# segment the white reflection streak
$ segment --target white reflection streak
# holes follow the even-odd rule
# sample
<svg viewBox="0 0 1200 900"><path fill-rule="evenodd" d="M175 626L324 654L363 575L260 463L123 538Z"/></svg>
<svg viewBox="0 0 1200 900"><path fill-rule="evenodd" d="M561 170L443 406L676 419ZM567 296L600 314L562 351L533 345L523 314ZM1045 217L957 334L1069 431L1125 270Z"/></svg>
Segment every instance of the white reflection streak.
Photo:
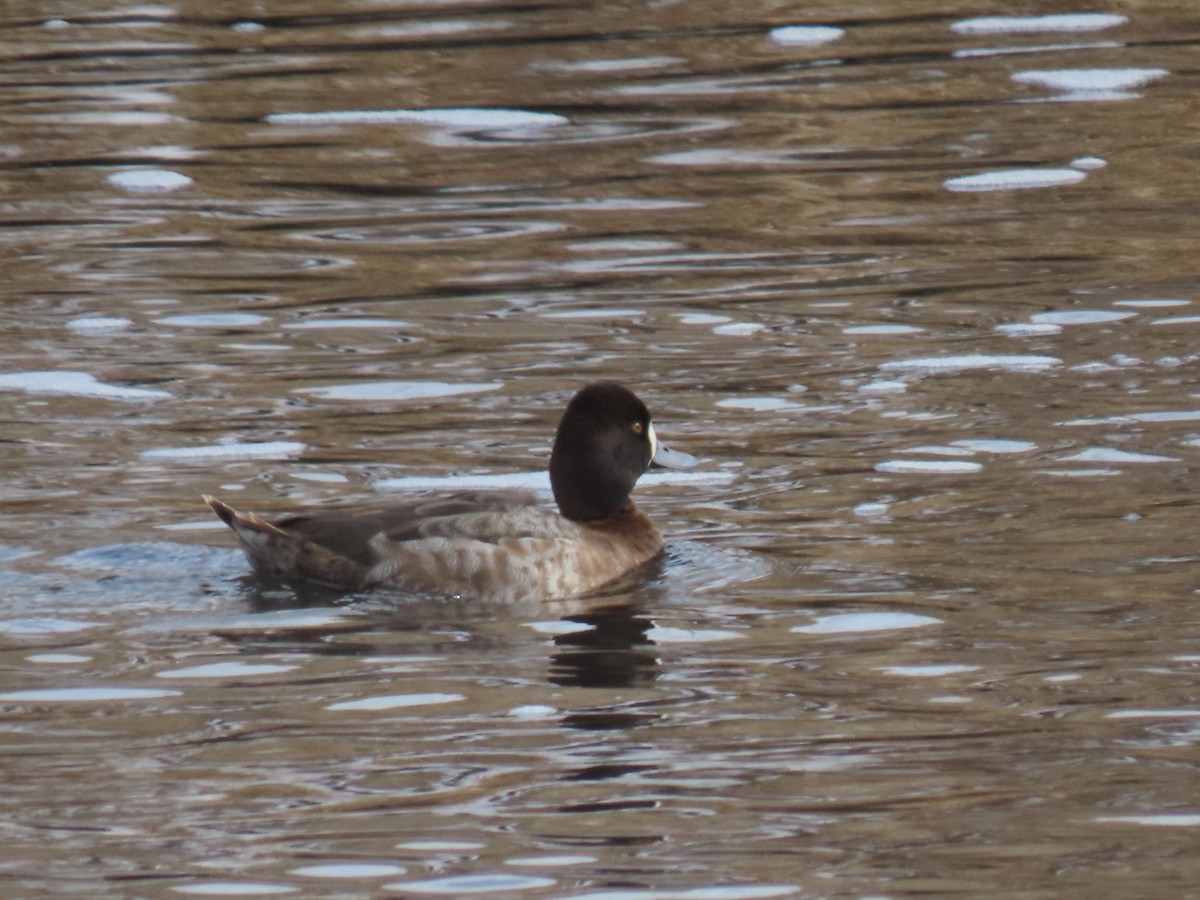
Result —
<svg viewBox="0 0 1200 900"><path fill-rule="evenodd" d="M1120 14L1094 13L1070 13L1036 16L986 16L961 20L952 24L949 29L956 34L981 35L1051 32L1089 32L1103 30L1128 23L1128 17Z"/></svg>

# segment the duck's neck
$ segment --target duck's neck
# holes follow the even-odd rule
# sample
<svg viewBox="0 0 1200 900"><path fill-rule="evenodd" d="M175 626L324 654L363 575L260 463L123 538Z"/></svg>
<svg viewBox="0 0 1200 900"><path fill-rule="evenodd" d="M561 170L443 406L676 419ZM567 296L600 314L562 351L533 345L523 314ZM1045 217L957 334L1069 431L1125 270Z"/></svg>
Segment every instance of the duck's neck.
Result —
<svg viewBox="0 0 1200 900"><path fill-rule="evenodd" d="M566 453L559 453L556 445L556 453L552 455L550 467L550 481L556 503L563 516L574 521L583 522L609 519L622 514L626 507L634 508L628 494L633 486L632 480L618 477L598 475L596 467L585 468Z"/></svg>

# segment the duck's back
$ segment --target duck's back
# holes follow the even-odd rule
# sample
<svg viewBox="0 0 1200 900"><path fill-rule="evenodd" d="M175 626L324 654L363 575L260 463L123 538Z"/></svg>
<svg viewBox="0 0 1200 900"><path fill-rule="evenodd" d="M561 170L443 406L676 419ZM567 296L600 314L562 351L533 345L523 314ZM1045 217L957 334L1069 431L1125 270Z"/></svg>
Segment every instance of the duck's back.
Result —
<svg viewBox="0 0 1200 900"><path fill-rule="evenodd" d="M371 540L382 533L395 542L434 536L459 536L458 531L480 516L493 522L505 517L520 517L522 509L537 509L535 496L531 493L508 491L499 492L460 493L432 498L419 498L374 509L340 510L334 509L292 514L273 520L273 524L282 529L305 538L369 568L379 561L370 547Z"/></svg>

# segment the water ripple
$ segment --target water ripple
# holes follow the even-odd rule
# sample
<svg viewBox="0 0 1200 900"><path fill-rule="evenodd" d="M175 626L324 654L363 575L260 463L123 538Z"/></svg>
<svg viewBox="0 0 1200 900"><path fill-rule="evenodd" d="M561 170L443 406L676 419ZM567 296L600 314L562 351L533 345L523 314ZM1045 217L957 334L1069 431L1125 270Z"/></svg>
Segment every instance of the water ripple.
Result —
<svg viewBox="0 0 1200 900"><path fill-rule="evenodd" d="M474 221L458 219L451 222L422 222L374 225L353 227L345 226L326 231L293 231L293 237L315 241L391 244L431 244L502 239L550 233L563 230L567 227L565 223L550 221Z"/></svg>
<svg viewBox="0 0 1200 900"><path fill-rule="evenodd" d="M1129 21L1127 16L1119 14L1097 13L1066 13L1034 16L988 16L961 20L951 24L951 31L958 34L980 35L1056 32L1090 32L1103 30L1125 24Z"/></svg>
<svg viewBox="0 0 1200 900"><path fill-rule="evenodd" d="M275 125L309 126L360 124L420 124L459 130L473 130L515 128L538 128L566 124L569 120L565 117L555 114L525 110L493 108L447 108L443 109L392 109L273 113L266 116L266 121Z"/></svg>
<svg viewBox="0 0 1200 900"><path fill-rule="evenodd" d="M550 129L491 129L485 132L464 133L454 132L435 135L430 142L438 146L503 145L537 144L542 145L603 144L683 136L730 129L736 126L736 122L730 119L716 117L678 118L621 116L591 118L587 121L573 122Z"/></svg>
<svg viewBox="0 0 1200 900"><path fill-rule="evenodd" d="M0 391L18 391L33 394L43 394L118 400L153 400L172 397L168 392L156 389L127 387L100 382L92 375L85 372L63 371L41 371L12 373L0 375Z"/></svg>

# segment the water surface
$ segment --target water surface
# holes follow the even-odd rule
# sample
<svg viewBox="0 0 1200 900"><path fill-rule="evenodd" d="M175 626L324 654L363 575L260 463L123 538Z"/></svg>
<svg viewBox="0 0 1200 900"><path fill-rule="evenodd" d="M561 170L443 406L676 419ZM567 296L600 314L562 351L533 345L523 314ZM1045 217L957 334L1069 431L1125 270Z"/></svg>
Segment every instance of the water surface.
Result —
<svg viewBox="0 0 1200 900"><path fill-rule="evenodd" d="M1200 443L1194 195L1195 20L1187 3L1023 6L1019 17L962 4L590 4L264 5L174 2L106 8L68 1L1 14L7 41L0 238L6 252L0 376L0 717L6 762L0 880L5 895L474 895L550 897L1183 896L1197 884L1195 763L1200 727L1193 484ZM198 500L206 492L263 513L404 491L540 484L557 415L574 388L599 377L625 380L648 401L663 440L702 459L687 477L646 477L637 498L668 535L667 554L649 570L586 602L481 608L409 598L315 598L253 589L229 535Z"/></svg>

